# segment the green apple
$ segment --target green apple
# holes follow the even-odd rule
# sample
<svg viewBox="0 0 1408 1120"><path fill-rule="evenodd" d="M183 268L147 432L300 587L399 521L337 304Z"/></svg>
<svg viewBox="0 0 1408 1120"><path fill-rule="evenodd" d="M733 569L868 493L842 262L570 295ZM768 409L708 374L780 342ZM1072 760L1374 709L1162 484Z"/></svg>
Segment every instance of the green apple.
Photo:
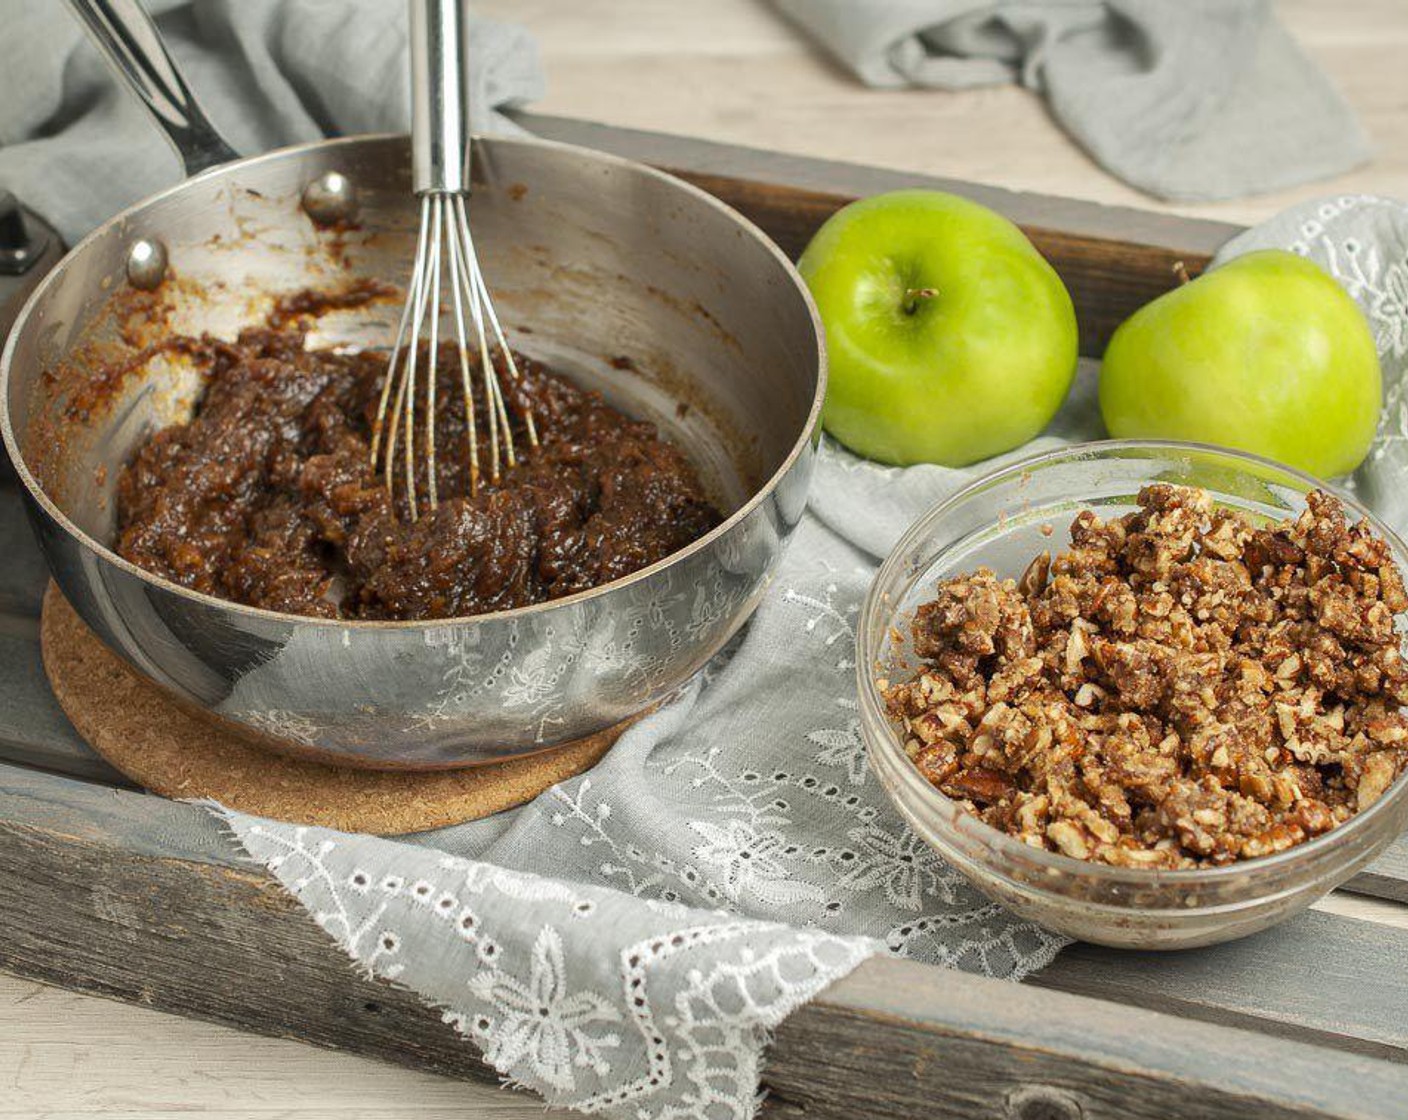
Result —
<svg viewBox="0 0 1408 1120"><path fill-rule="evenodd" d="M1381 373L1371 332L1359 307L1334 279L1311 261L1287 251L1267 250L1242 255L1145 305L1117 329L1104 355L1099 391L1102 414L1111 436L1180 439L1211 443L1258 453L1326 478L1351 472L1364 458L1374 437L1381 408Z"/></svg>
<svg viewBox="0 0 1408 1120"><path fill-rule="evenodd" d="M902 190L855 201L832 216L817 233L798 262L825 325L831 375L822 419L828 432L859 454L893 464L924 462L961 466L1012 449L1041 432L1067 395L1077 363L1077 326L1070 296L1056 273L1015 225L988 209L957 196L929 190Z"/></svg>

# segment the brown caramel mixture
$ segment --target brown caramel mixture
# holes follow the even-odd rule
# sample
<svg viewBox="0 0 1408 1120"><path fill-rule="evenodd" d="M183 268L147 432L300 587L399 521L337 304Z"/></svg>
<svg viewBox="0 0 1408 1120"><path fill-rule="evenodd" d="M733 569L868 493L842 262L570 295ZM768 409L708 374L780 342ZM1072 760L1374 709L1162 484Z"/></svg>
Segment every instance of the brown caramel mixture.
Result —
<svg viewBox="0 0 1408 1120"><path fill-rule="evenodd" d="M209 368L208 388L192 421L157 432L142 446L119 480L119 553L131 562L191 589L254 606L302 615L356 619L420 619L464 616L551 600L609 582L654 563L699 538L721 520L686 459L648 423L634 421L528 358L516 355L523 380L506 387L521 463L471 497L467 432L457 355L445 347L437 364L437 508L410 524L369 466L371 427L385 372L386 355L306 351L300 332L248 330L235 343L186 339L172 343ZM530 449L521 419L531 409L543 443ZM488 420L480 400L478 411L481 462L487 467Z"/></svg>
<svg viewBox="0 0 1408 1120"><path fill-rule="evenodd" d="M920 607L913 624L914 652L927 663L910 681L890 687L881 682L891 715L904 726L907 753L928 781L987 823L1037 847L1119 866L1169 869L1211 866L1274 853L1329 830L1376 801L1408 764L1408 675L1393 617L1408 608L1408 595L1387 544L1362 522L1349 526L1341 502L1317 490L1300 518L1267 528L1213 504L1206 492L1157 483L1141 490L1138 511L1105 523L1087 509L1072 522L1070 551L1037 557L1020 581L1001 580L985 569L941 583L935 600Z"/></svg>

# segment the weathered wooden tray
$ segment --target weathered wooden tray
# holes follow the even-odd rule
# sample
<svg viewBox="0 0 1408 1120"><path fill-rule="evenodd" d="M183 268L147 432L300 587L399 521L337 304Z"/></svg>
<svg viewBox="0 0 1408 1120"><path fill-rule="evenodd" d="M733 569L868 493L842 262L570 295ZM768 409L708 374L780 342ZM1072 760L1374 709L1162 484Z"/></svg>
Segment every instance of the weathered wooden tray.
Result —
<svg viewBox="0 0 1408 1120"><path fill-rule="evenodd" d="M1403 1119L1408 1111L1408 844L1404 841L1313 911L1269 933L1224 947L1165 956L1074 946L1032 982L1018 986L891 959L872 961L789 1019L778 1032L765 1076L768 1115L821 1117L1009 1117L1015 1120L1336 1117ZM274 880L235 857L199 809L135 791L80 741L52 700L40 666L37 618L46 575L28 532L13 481L0 478L0 969L55 984L473 1079L496 1079L494 1072L412 995L360 977ZM1236 228L537 116L524 122L542 135L606 149L673 170L735 205L795 255L822 220L851 197L904 185L933 185L966 193L1019 221L1065 277L1081 315L1083 354L1096 357L1121 318L1175 282L1170 267L1180 258L1195 272Z"/></svg>

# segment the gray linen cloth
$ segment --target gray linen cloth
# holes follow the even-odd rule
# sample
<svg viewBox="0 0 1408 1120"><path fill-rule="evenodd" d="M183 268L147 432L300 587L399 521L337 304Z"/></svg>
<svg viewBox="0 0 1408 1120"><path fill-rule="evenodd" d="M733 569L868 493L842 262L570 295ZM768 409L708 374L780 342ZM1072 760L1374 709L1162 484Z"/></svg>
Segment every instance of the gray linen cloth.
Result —
<svg viewBox="0 0 1408 1120"><path fill-rule="evenodd" d="M407 131L409 122L405 2L396 0L150 0L146 5L212 122L242 155L334 135ZM0 43L0 184L43 213L70 243L120 209L181 179L178 159L134 98L115 83L108 67L62 0L0 0L5 22ZM471 124L478 131L513 127L496 110L541 98L544 85L534 40L521 27L479 19L472 32Z"/></svg>
<svg viewBox="0 0 1408 1120"><path fill-rule="evenodd" d="M595 1113L632 1118L749 1117L755 1109L758 1074L768 1033L786 1014L874 952L886 951L993 976L1019 978L1048 962L1064 941L1014 918L980 896L902 825L867 768L858 729L853 681L855 616L874 567L911 520L979 470L880 467L825 443L810 506L765 601L745 633L672 703L631 729L597 768L491 820L401 839L349 835L254 818L215 807L208 828L224 828L292 891L360 968L416 990L512 1081ZM377 33L348 31L347 4L211 1L168 8L162 19L216 119L248 150L334 128L401 126L400 26L389 18ZM127 112L66 23L27 11L23 29L71 52L61 67L26 61L13 33L0 42L0 82L41 72L47 107L0 98L0 183L20 188L71 236L178 171L140 115ZM1324 230L1343 261L1341 276L1375 319L1393 400L1400 401L1408 323L1404 208L1374 200L1341 200L1286 229L1267 227L1272 240L1319 253ZM1100 435L1090 368L1047 433L1008 459ZM501 28L503 55L486 60L501 98L529 97L539 81L527 41ZM1359 482L1387 479L1404 430L1400 414ZM112 163L94 162L89 147L100 141ZM366 0L356 8L374 20L383 6ZM133 150L161 167L132 168Z"/></svg>
<svg viewBox="0 0 1408 1120"><path fill-rule="evenodd" d="M1221 199L1274 190L1338 174L1370 157L1368 138L1338 92L1277 22L1269 0L868 0L775 0L777 6L863 81L873 86L960 89L1017 81L1044 95L1056 120L1108 171L1152 195L1176 201ZM944 143L940 129L929 142Z"/></svg>
<svg viewBox="0 0 1408 1120"><path fill-rule="evenodd" d="M750 1117L767 1032L794 1008L878 950L1012 980L1046 964L1065 941L1009 914L976 892L900 821L868 767L856 717L854 639L859 604L881 558L916 515L973 474L935 467L889 468L865 462L828 443L822 450L810 505L767 595L745 632L671 703L630 729L591 772L561 784L515 812L401 840L339 834L219 811L233 834L301 899L320 923L365 969L412 987L478 1044L501 1072L558 1103L621 1117ZM1089 375L1048 434L1009 458L1099 434Z"/></svg>

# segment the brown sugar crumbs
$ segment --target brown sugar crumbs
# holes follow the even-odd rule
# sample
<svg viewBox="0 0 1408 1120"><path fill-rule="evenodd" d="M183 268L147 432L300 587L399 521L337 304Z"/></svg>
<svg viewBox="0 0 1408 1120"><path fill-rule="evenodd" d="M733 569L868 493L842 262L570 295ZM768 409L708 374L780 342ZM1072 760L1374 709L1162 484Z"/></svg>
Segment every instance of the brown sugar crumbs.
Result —
<svg viewBox="0 0 1408 1120"><path fill-rule="evenodd" d="M1408 675L1394 618L1408 607L1404 581L1387 544L1363 522L1349 524L1340 501L1317 490L1298 519L1265 526L1214 504L1205 491L1155 483L1140 491L1137 511L1106 522L1087 509L1074 518L1069 552L1037 556L1020 580L1000 579L987 569L944 581L913 621L914 651L925 663L911 680L883 689L890 714L905 729L907 753L927 780L987 823L1036 847L1117 866L1179 869L1218 865L1275 853L1332 829L1377 800L1408 765Z"/></svg>

